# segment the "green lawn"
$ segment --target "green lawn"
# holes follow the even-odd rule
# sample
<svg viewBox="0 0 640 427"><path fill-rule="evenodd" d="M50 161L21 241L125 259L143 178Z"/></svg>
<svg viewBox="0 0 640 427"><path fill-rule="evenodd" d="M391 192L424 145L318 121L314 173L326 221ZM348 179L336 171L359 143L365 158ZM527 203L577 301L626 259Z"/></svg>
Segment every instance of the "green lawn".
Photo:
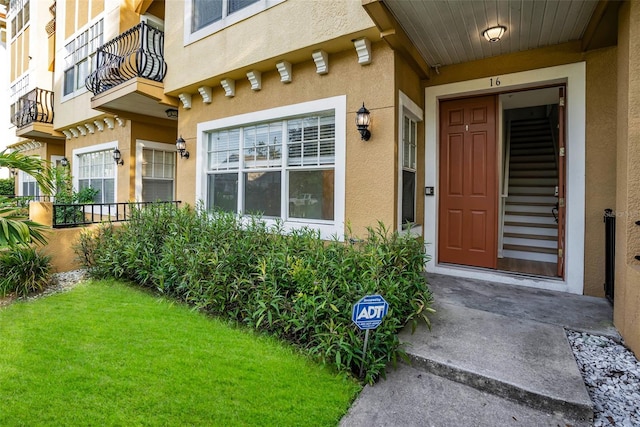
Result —
<svg viewBox="0 0 640 427"><path fill-rule="evenodd" d="M335 426L361 388L358 384L316 364L275 340L243 331L169 301L116 282L102 281L82 284L68 292L28 302L17 302L0 309L0 426L134 425L279 426Z"/></svg>

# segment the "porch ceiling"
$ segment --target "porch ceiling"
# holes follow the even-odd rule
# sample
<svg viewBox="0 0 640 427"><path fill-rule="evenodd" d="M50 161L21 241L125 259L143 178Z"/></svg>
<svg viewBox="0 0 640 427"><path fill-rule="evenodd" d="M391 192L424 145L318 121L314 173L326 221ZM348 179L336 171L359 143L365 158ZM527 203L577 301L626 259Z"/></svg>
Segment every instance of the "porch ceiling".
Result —
<svg viewBox="0 0 640 427"><path fill-rule="evenodd" d="M617 22L617 10L620 2L604 0L457 0L379 0L388 8L428 65L432 67L462 63L500 55L573 41L581 40L583 50L615 44L617 36L617 27L612 23ZM507 29L500 42L490 43L482 35L483 30L496 25L504 25Z"/></svg>

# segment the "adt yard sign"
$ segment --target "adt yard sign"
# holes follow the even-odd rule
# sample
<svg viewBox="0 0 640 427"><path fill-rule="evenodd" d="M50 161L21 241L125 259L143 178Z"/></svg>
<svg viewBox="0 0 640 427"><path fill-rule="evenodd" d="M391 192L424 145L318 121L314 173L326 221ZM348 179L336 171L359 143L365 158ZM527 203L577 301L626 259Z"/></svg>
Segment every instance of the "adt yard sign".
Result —
<svg viewBox="0 0 640 427"><path fill-rule="evenodd" d="M383 318L387 313L389 305L383 297L379 295L371 295L361 298L353 307L352 320L360 329L364 330L375 329L381 324Z"/></svg>

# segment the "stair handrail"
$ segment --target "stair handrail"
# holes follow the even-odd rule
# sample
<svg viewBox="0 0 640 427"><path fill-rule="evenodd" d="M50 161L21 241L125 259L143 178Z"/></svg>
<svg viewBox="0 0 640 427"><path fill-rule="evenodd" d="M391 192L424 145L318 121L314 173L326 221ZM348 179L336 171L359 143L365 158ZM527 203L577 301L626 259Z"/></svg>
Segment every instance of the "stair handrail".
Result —
<svg viewBox="0 0 640 427"><path fill-rule="evenodd" d="M504 238L504 225L505 219L506 201L508 196L510 160L511 126L511 119L507 120L505 143L505 156L503 178L503 186L500 199L499 216L499 224L498 247L498 253L500 257L502 255Z"/></svg>

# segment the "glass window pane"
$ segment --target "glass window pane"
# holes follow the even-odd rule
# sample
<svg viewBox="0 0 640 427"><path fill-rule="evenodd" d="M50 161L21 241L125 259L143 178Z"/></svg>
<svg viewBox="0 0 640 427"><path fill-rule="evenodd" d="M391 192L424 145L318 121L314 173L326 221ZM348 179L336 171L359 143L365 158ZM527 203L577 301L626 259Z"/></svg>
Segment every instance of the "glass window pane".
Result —
<svg viewBox="0 0 640 427"><path fill-rule="evenodd" d="M145 179L143 181L142 196L142 200L147 202L164 201L169 201L173 200L173 180L163 180Z"/></svg>
<svg viewBox="0 0 640 427"><path fill-rule="evenodd" d="M64 95L67 95L73 92L75 88L74 89L75 79L75 75L74 68L70 68L64 72L64 80L63 87L64 85L63 91Z"/></svg>
<svg viewBox="0 0 640 427"><path fill-rule="evenodd" d="M294 218L302 218L328 220L334 220L334 170L315 170L311 171L289 171L289 217Z"/></svg>
<svg viewBox="0 0 640 427"><path fill-rule="evenodd" d="M207 184L207 209L212 210L219 210L236 213L237 212L238 198L238 177L237 173L229 173L225 174L212 174L208 175Z"/></svg>
<svg viewBox="0 0 640 427"><path fill-rule="evenodd" d="M402 195L402 224L404 225L408 222L415 223L415 196L416 174L415 172L403 170Z"/></svg>
<svg viewBox="0 0 640 427"><path fill-rule="evenodd" d="M192 32L199 30L205 26L222 19L222 0L193 0L192 5Z"/></svg>
<svg viewBox="0 0 640 427"><path fill-rule="evenodd" d="M281 213L281 171L273 172L253 172L244 174L245 191L244 204L244 211L249 214L256 213L271 217L279 217Z"/></svg>
<svg viewBox="0 0 640 427"><path fill-rule="evenodd" d="M153 177L153 151L149 149L143 149L142 175L144 177Z"/></svg>
<svg viewBox="0 0 640 427"><path fill-rule="evenodd" d="M260 0L228 0L228 12L226 13L230 14L233 13L250 5L259 1Z"/></svg>

